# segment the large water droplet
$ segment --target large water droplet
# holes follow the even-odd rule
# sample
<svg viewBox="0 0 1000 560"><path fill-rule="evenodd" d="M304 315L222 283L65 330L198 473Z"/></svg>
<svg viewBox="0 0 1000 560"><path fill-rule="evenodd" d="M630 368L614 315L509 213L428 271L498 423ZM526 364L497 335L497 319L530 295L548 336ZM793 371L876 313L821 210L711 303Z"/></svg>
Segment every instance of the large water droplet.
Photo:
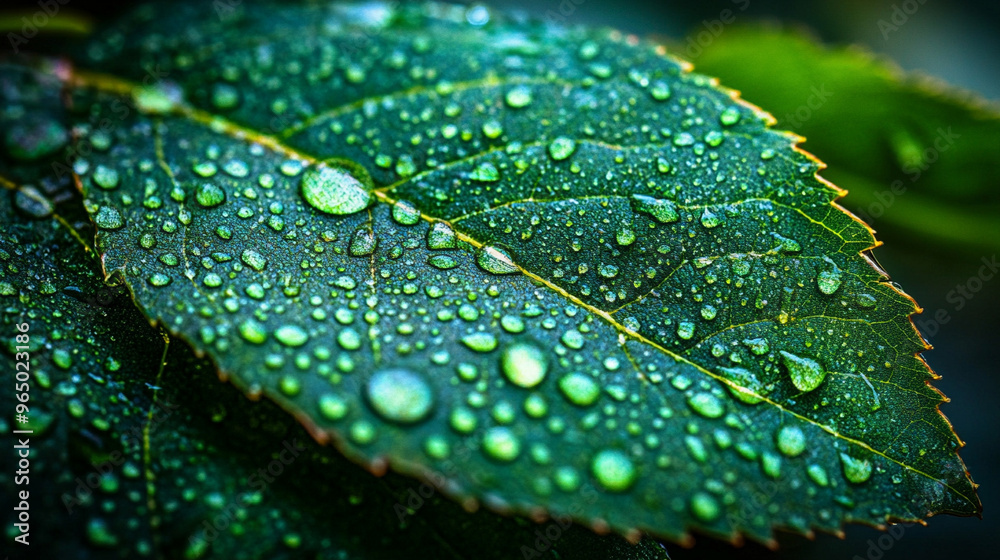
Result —
<svg viewBox="0 0 1000 560"><path fill-rule="evenodd" d="M692 514L701 521L706 523L710 523L716 520L721 515L721 510L717 500L712 496L704 492L697 492L692 496L690 504Z"/></svg>
<svg viewBox="0 0 1000 560"><path fill-rule="evenodd" d="M501 358L502 371L511 382L520 387L529 388L536 386L544 380L548 369L548 360L543 351L536 346L528 343L519 342L507 346L502 353Z"/></svg>
<svg viewBox="0 0 1000 560"><path fill-rule="evenodd" d="M308 335L306 331L300 327L295 325L285 325L278 328L274 333L275 338L282 344L291 347L300 347L308 341Z"/></svg>
<svg viewBox="0 0 1000 560"><path fill-rule="evenodd" d="M521 449L521 442L509 428L501 427L495 427L490 429L484 434L483 441L483 449L490 457L499 461L508 462L515 460L519 456Z"/></svg>
<svg viewBox="0 0 1000 560"><path fill-rule="evenodd" d="M481 332L476 332L465 336L461 340L461 342L470 349L477 352L489 352L497 348L498 342L495 336L489 333Z"/></svg>
<svg viewBox="0 0 1000 560"><path fill-rule="evenodd" d="M688 403L694 411L708 418L718 418L724 414L725 409L721 401L716 397L709 393L697 393L688 398Z"/></svg>
<svg viewBox="0 0 1000 560"><path fill-rule="evenodd" d="M764 388L755 375L749 371L743 368L719 368L725 377L733 381L737 386L728 385L728 388L733 395L735 397L742 402L749 404L756 404L762 401L765 394Z"/></svg>
<svg viewBox="0 0 1000 560"><path fill-rule="evenodd" d="M805 450L806 442L805 436L802 430L796 426L784 426L776 433L776 443L779 450L784 454L790 457L794 457L799 455Z"/></svg>
<svg viewBox="0 0 1000 560"><path fill-rule="evenodd" d="M209 208L217 206L223 203L226 199L225 191L220 187L212 183L203 183L197 188L196 195L196 199L199 204L204 207Z"/></svg>
<svg viewBox="0 0 1000 560"><path fill-rule="evenodd" d="M840 286L842 282L842 274L840 270L832 260L827 257L824 259L826 263L819 272L817 276L817 286L822 293L828 295L832 295Z"/></svg>
<svg viewBox="0 0 1000 560"><path fill-rule="evenodd" d="M426 417L431 410L434 400L431 386L419 374L403 369L389 369L376 371L366 385L366 395L371 406L382 418L390 421L407 424L418 422Z"/></svg>
<svg viewBox="0 0 1000 560"><path fill-rule="evenodd" d="M567 159L572 155L576 148L576 143L573 139L566 137L557 137L549 144L548 149L551 156L554 160L559 161Z"/></svg>
<svg viewBox="0 0 1000 560"><path fill-rule="evenodd" d="M785 351L780 351L785 366L788 370L792 381L796 388L804 392L808 392L817 388L825 378L826 374L821 365L814 360L798 356Z"/></svg>
<svg viewBox="0 0 1000 560"><path fill-rule="evenodd" d="M649 214L658 221L662 223L669 223L677 221L679 217L675 204L671 201L664 199L659 199L644 195L631 195L633 206L636 211Z"/></svg>
<svg viewBox="0 0 1000 560"><path fill-rule="evenodd" d="M588 406L596 402L600 394L600 385L591 377L582 373L571 373L562 377L558 383L560 389L564 396L571 402L579 406Z"/></svg>
<svg viewBox="0 0 1000 560"><path fill-rule="evenodd" d="M508 274L518 272L518 267L514 264L513 260L508 251L502 248L493 246L485 246L478 251L476 257L476 261L479 266L488 272L495 274Z"/></svg>
<svg viewBox="0 0 1000 560"><path fill-rule="evenodd" d="M340 165L321 163L306 170L301 179L301 193L305 201L315 209L328 214L339 215L347 215L356 213L368 207L373 198L368 183L358 179L357 175L364 175L357 170L351 170Z"/></svg>
<svg viewBox="0 0 1000 560"><path fill-rule="evenodd" d="M440 222L435 222L428 231L427 238L427 244L429 249L436 250L453 249L457 247L457 240L454 230L447 224Z"/></svg>
<svg viewBox="0 0 1000 560"><path fill-rule="evenodd" d="M841 461L845 478L851 483L860 484L866 482L870 477L872 473L872 464L869 460L855 458L843 452L839 454Z"/></svg>
<svg viewBox="0 0 1000 560"><path fill-rule="evenodd" d="M521 108L531 104L532 98L531 89L524 85L519 85L507 92L505 99L508 105L514 108Z"/></svg>
<svg viewBox="0 0 1000 560"><path fill-rule="evenodd" d="M113 207L107 206L102 206L94 217L94 221L99 228L107 230L116 230L122 228L124 225L124 220L119 211Z"/></svg>
<svg viewBox="0 0 1000 560"><path fill-rule="evenodd" d="M371 255L374 252L377 245L377 239L372 229L362 226L355 231L350 243L349 251L352 256L359 257Z"/></svg>
<svg viewBox="0 0 1000 560"><path fill-rule="evenodd" d="M617 450L602 450L594 456L591 466L593 475L599 484L608 491L621 492L628 490L635 482L637 478L637 471L634 464L624 452Z"/></svg>

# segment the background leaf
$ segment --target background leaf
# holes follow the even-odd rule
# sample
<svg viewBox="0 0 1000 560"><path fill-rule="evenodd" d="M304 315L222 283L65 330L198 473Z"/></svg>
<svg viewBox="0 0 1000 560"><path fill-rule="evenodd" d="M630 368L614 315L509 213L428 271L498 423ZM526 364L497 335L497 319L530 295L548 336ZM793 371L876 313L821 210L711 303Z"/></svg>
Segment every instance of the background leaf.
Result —
<svg viewBox="0 0 1000 560"><path fill-rule="evenodd" d="M895 66L857 48L826 48L803 32L764 25L745 25L729 28L698 57L698 70L714 75L775 115L778 127L794 131L809 139L804 148L821 156L829 166L824 176L850 192L843 204L879 230L887 229L893 243L922 243L976 255L1000 247L1000 204L994 179L1000 170L996 155L1000 152L1000 108L970 93L959 91L926 77L905 74ZM767 79L761 79L761 67L767 67Z"/></svg>

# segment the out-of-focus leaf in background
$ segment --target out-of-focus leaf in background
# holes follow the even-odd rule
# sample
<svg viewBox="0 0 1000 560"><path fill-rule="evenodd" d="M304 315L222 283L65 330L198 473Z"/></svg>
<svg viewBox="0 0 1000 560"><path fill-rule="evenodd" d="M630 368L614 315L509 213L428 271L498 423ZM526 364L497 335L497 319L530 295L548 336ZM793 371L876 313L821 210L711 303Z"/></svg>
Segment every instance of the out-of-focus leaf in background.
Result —
<svg viewBox="0 0 1000 560"><path fill-rule="evenodd" d="M1000 189L996 189L1000 168L1000 109L969 93L950 88L929 78L904 73L893 64L855 47L826 48L802 31L760 24L729 27L698 56L695 71L717 77L726 85L740 90L744 98L766 108L778 119L776 128L790 130L809 139L804 146L830 166L821 175L850 192L841 203L894 242L929 243L937 247L977 254L1000 247Z"/></svg>

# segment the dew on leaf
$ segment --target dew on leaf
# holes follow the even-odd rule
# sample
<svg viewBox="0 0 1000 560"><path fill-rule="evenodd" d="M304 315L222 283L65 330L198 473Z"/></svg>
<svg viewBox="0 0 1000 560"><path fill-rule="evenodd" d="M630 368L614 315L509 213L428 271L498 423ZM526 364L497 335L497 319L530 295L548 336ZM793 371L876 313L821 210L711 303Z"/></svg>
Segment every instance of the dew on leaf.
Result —
<svg viewBox="0 0 1000 560"><path fill-rule="evenodd" d="M623 492L631 488L637 480L638 473L635 464L624 452L617 450L602 450L595 455L591 463L591 470L596 480L604 490L615 492Z"/></svg>
<svg viewBox="0 0 1000 560"><path fill-rule="evenodd" d="M366 385L366 396L371 406L378 415L386 420L403 424L413 424L427 417L433 407L434 397L431 387L419 374L409 370L396 368L375 371Z"/></svg>
<svg viewBox="0 0 1000 560"><path fill-rule="evenodd" d="M370 205L373 199L370 187L356 177L357 172L352 173L348 168L333 164L320 163L307 169L301 178L300 191L307 204L323 213L335 215L350 215L365 209Z"/></svg>
<svg viewBox="0 0 1000 560"><path fill-rule="evenodd" d="M522 342L518 342L505 347L501 354L501 367L504 374L512 383L520 387L529 388L536 386L544 380L548 369L548 361L544 352L535 345Z"/></svg>
<svg viewBox="0 0 1000 560"><path fill-rule="evenodd" d="M793 383L797 389L804 392L808 392L818 388L825 378L826 373L821 365L816 361L812 359L798 356L794 354L784 351L780 351L783 363L787 369Z"/></svg>

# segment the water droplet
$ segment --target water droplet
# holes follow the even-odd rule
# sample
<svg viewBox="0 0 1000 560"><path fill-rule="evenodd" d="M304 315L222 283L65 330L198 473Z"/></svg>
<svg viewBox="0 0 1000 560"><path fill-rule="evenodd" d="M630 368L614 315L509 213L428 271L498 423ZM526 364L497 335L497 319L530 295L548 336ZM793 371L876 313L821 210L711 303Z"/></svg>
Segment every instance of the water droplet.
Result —
<svg viewBox="0 0 1000 560"><path fill-rule="evenodd" d="M338 395L330 394L325 394L319 398L318 405L320 413L324 418L335 421L343 418L346 414L348 409L348 405L346 401Z"/></svg>
<svg viewBox="0 0 1000 560"><path fill-rule="evenodd" d="M616 240L619 245L623 246L627 246L632 244L636 240L636 236L635 232L631 228L627 228L623 227L618 230L616 234Z"/></svg>
<svg viewBox="0 0 1000 560"><path fill-rule="evenodd" d="M696 393L688 398L687 402L692 409L699 414L708 418L717 418L722 416L725 411L722 401L710 393L701 392L703 393Z"/></svg>
<svg viewBox="0 0 1000 560"><path fill-rule="evenodd" d="M124 225L124 220L118 210L109 206L101 206L94 219L95 223L99 228L107 230L116 230L122 228Z"/></svg>
<svg viewBox="0 0 1000 560"><path fill-rule="evenodd" d="M755 338L751 339L747 339L743 340L743 344L745 345L750 349L752 353L759 356L768 353L770 349L768 341L763 338Z"/></svg>
<svg viewBox="0 0 1000 560"><path fill-rule="evenodd" d="M709 209L705 208L701 216L700 221L703 226L707 228L713 228L717 226L721 223L721 219L713 212Z"/></svg>
<svg viewBox="0 0 1000 560"><path fill-rule="evenodd" d="M548 149L549 153L554 160L559 161L567 159L573 154L576 148L576 143L573 139L566 137L557 137L549 144Z"/></svg>
<svg viewBox="0 0 1000 560"><path fill-rule="evenodd" d="M355 231L350 243L349 251L352 256L359 257L371 255L374 252L377 245L377 239L372 229L362 226Z"/></svg>
<svg viewBox="0 0 1000 560"><path fill-rule="evenodd" d="M514 460L519 456L521 449L521 442L509 428L501 427L495 427L490 429L484 434L483 441L483 449L490 457L499 461L510 462Z"/></svg>
<svg viewBox="0 0 1000 560"><path fill-rule="evenodd" d="M414 225L420 220L420 212L410 202L401 200L396 202L393 206L392 211L392 216L395 221L402 225Z"/></svg>
<svg viewBox="0 0 1000 560"><path fill-rule="evenodd" d="M283 325L277 329L274 333L275 338L281 343L290 347L297 347L301 346L307 342L309 337L306 331L300 327L293 325Z"/></svg>
<svg viewBox="0 0 1000 560"><path fill-rule="evenodd" d="M821 365L814 360L798 356L785 351L780 351L785 366L788 370L792 381L796 388L804 392L808 392L817 388L825 378L826 374Z"/></svg>
<svg viewBox="0 0 1000 560"><path fill-rule="evenodd" d="M523 85L519 85L507 92L505 99L508 105L514 108L521 108L530 104L532 100L532 96L530 88Z"/></svg>
<svg viewBox="0 0 1000 560"><path fill-rule="evenodd" d="M658 101L663 101L669 99L672 93L672 92L668 84L662 81L658 81L653 83L650 89L650 93L653 98Z"/></svg>
<svg viewBox="0 0 1000 560"><path fill-rule="evenodd" d="M692 338L694 334L695 328L695 323L688 321L682 321L678 323L677 331L677 335L684 340L688 340Z"/></svg>
<svg viewBox="0 0 1000 560"><path fill-rule="evenodd" d="M796 426L784 426L776 433L776 441L778 449L787 456L792 457L798 456L805 450L806 442L805 436L802 430Z"/></svg>
<svg viewBox="0 0 1000 560"><path fill-rule="evenodd" d="M762 401L762 397L766 394L763 386L754 374L747 370L742 368L719 368L719 371L728 379L734 382L738 386L727 386L731 393L739 400L747 404L756 404Z"/></svg>
<svg viewBox="0 0 1000 560"><path fill-rule="evenodd" d="M718 519L721 513L720 507L716 499L712 496L704 492L696 492L692 497L690 501L690 505L692 513L696 518L705 523L710 523Z"/></svg>
<svg viewBox="0 0 1000 560"><path fill-rule="evenodd" d="M841 461L845 478L851 483L860 484L866 482L870 477L872 473L872 464L869 460L855 458L842 452L839 454Z"/></svg>
<svg viewBox="0 0 1000 560"><path fill-rule="evenodd" d="M495 182L500 180L500 172L491 162L482 162L477 165L469 175L471 179L482 182Z"/></svg>
<svg viewBox="0 0 1000 560"><path fill-rule="evenodd" d="M94 170L92 177L94 183L101 188L107 190L115 189L119 184L119 174L117 170L103 165L97 165Z"/></svg>
<svg viewBox="0 0 1000 560"><path fill-rule="evenodd" d="M267 259L261 254L255 250L251 249L245 249L241 255L241 260L257 272L263 271L267 264Z"/></svg>
<svg viewBox="0 0 1000 560"><path fill-rule="evenodd" d="M599 484L608 491L615 492L622 492L628 490L637 480L637 471L635 465L624 452L617 450L602 450L595 455L591 464L592 473Z"/></svg>
<svg viewBox="0 0 1000 560"><path fill-rule="evenodd" d="M495 274L508 274L520 271L514 263L510 255L506 250L499 247L491 246L485 246L477 251L476 261L479 266L488 272Z"/></svg>
<svg viewBox="0 0 1000 560"><path fill-rule="evenodd" d="M632 199L633 205L636 211L649 214L658 221L662 223L669 223L677 221L679 217L675 204L671 201L643 195L632 195Z"/></svg>
<svg viewBox="0 0 1000 560"><path fill-rule="evenodd" d="M807 475L818 485L824 487L828 486L829 482L828 476L824 468L817 464L810 464L807 468Z"/></svg>
<svg viewBox="0 0 1000 560"><path fill-rule="evenodd" d="M570 329L563 334L560 340L567 348L578 350L582 348L584 343L584 338L581 332L575 329Z"/></svg>
<svg viewBox="0 0 1000 560"><path fill-rule="evenodd" d="M476 332L462 337L461 342L470 349L477 352L491 352L497 347L498 342L495 336L489 333L481 332Z"/></svg>
<svg viewBox="0 0 1000 560"><path fill-rule="evenodd" d="M352 171L338 165L321 163L306 170L301 179L301 193L305 201L312 207L324 213L335 215L347 215L356 213L368 207L373 198L368 185L355 177L362 174L358 171Z"/></svg>
<svg viewBox="0 0 1000 560"><path fill-rule="evenodd" d="M220 187L212 183L202 183L198 188L196 192L196 199L199 204L204 207L209 208L217 206L221 204L225 201L226 197L225 191Z"/></svg>
<svg viewBox="0 0 1000 560"><path fill-rule="evenodd" d="M826 264L819 272L817 276L817 286L822 293L828 295L835 293L842 283L842 274L840 270L832 260L827 257L825 257Z"/></svg>
<svg viewBox="0 0 1000 560"><path fill-rule="evenodd" d="M242 338L251 343L256 344L263 344L267 338L267 332L264 325L253 319L249 319L240 324L239 331Z"/></svg>
<svg viewBox="0 0 1000 560"><path fill-rule="evenodd" d="M431 411L434 399L430 385L419 374L403 369L388 369L375 372L366 384L366 395L371 406L382 418L390 421L407 424L415 423L425 418Z"/></svg>
<svg viewBox="0 0 1000 560"><path fill-rule="evenodd" d="M596 402L600 395L600 386L593 378L585 374L579 373L571 373L562 377L558 383L560 389L564 396L571 402L579 406L588 406Z"/></svg>
<svg viewBox="0 0 1000 560"><path fill-rule="evenodd" d="M731 126L737 123L741 117L739 110L735 107L730 106L721 112L719 119L721 124L725 126Z"/></svg>
<svg viewBox="0 0 1000 560"><path fill-rule="evenodd" d="M217 83L212 86L211 99L212 105L218 109L225 110L235 108L240 102L240 94L236 87L230 84L224 83Z"/></svg>
<svg viewBox="0 0 1000 560"><path fill-rule="evenodd" d="M512 383L520 387L529 388L536 386L544 380L548 369L548 360L543 351L536 346L527 343L519 342L507 346L501 354L501 365L503 373Z"/></svg>
<svg viewBox="0 0 1000 560"><path fill-rule="evenodd" d="M457 247L457 240L454 230L447 224L440 222L435 222L428 231L427 238L427 244L429 249L436 250L453 249Z"/></svg>
<svg viewBox="0 0 1000 560"><path fill-rule="evenodd" d="M446 270L458 267L459 265L458 261L451 257L446 255L442 255L431 255L428 259L427 263L434 267L442 270Z"/></svg>

